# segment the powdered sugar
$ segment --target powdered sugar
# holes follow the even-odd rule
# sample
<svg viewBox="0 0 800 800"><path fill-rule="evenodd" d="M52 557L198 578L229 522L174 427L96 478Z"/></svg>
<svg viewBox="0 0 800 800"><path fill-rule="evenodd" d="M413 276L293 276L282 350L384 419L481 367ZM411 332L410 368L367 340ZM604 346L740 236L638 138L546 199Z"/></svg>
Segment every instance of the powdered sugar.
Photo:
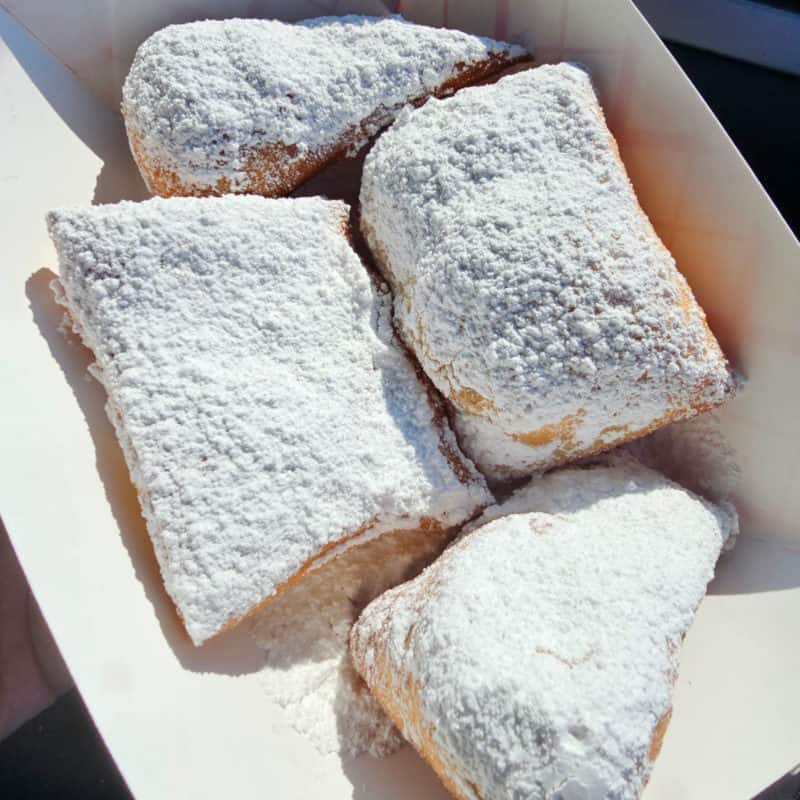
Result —
<svg viewBox="0 0 800 800"><path fill-rule="evenodd" d="M109 393L109 414L117 428L140 497L165 582L195 643L201 642L251 610L334 543L380 531L456 525L488 501L486 489L470 463L460 461L451 431L441 424L409 361L390 338L388 297L378 295L342 232L348 213L347 205L317 199L271 201L254 197L157 200L50 213L47 221L59 255L65 302L82 337L97 357L95 372Z"/></svg>
<svg viewBox="0 0 800 800"><path fill-rule="evenodd" d="M265 652L266 667L261 674L264 690L284 708L293 727L310 738L322 754L337 753L352 755L367 752L377 756L387 755L402 746L403 739L353 669L348 650L348 636L353 622L366 604L387 589L416 574L442 550L449 536L445 533L406 532L399 536L384 536L348 551L288 589L267 608L254 617L252 630L255 639Z"/></svg>
<svg viewBox="0 0 800 800"><path fill-rule="evenodd" d="M635 798L645 783L669 707L681 640L713 574L714 564L734 521L729 513L693 496L657 474L631 461L617 466L556 471L532 482L501 506L486 510L481 527L465 536L417 579L383 595L364 610L350 637L356 666L387 707L392 707L405 735L426 754L462 798Z"/></svg>
<svg viewBox="0 0 800 800"><path fill-rule="evenodd" d="M395 312L402 333L436 386L454 405L463 446L485 473L496 479L525 474L604 449L660 425L722 402L733 389L726 363L686 283L640 209L598 105L587 73L564 63L521 72L489 86L464 89L448 100L431 100L420 109L404 113L378 141L366 159L361 194L363 232L395 291Z"/></svg>
<svg viewBox="0 0 800 800"><path fill-rule="evenodd" d="M742 474L736 453L724 434L719 415L715 412L708 412L692 419L674 423L623 447L622 452L632 455L641 463L659 471L686 488L727 509L735 518L734 495L740 483ZM732 548L739 533L738 518L726 542L725 550Z"/></svg>
<svg viewBox="0 0 800 800"><path fill-rule="evenodd" d="M648 436L625 445L623 450L637 458L643 464L659 471L690 490L716 503L730 502L741 480L741 468L738 463L736 453L724 434L718 412L709 412L689 420L673 423Z"/></svg>
<svg viewBox="0 0 800 800"><path fill-rule="evenodd" d="M496 56L506 59L522 57L524 49L459 32L414 25L396 17L378 18L349 16L312 19L294 25L272 20L243 20L205 21L167 27L151 36L139 49L123 89L123 109L133 143L142 153L199 190L217 187L220 177L226 181L225 190L245 190L249 183L247 160L256 148L277 144L297 147L282 154L280 172L291 170L290 163L334 145L347 134L354 134L356 147L392 120L397 110L410 100L430 94L465 66Z"/></svg>

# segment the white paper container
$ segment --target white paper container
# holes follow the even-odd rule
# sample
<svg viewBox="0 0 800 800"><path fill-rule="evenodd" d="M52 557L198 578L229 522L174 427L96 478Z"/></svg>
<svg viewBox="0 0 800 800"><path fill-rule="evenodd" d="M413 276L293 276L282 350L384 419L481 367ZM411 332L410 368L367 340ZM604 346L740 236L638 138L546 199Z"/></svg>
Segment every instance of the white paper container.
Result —
<svg viewBox="0 0 800 800"><path fill-rule="evenodd" d="M172 21L229 15L300 17L349 11L386 11L380 2L259 2L76 0L0 0L0 31L6 43L0 46L0 202L2 365L0 510L27 577L92 716L133 793L140 798L443 798L446 792L409 748L386 760L321 758L266 698L255 674L262 660L243 629L195 649L185 636L163 589L120 450L103 412L104 392L84 376L89 354L57 331L61 316L46 287L57 260L46 234L43 217L50 207L143 198L145 193L130 157L116 106L120 85L135 48L150 32ZM686 642L672 723L645 797L649 800L746 798L777 777L800 757L800 420L796 398L800 389L800 247L714 117L629 0L499 0L495 3L409 0L401 9L411 19L535 44L542 61L578 60L589 66L642 203L698 296L722 345L750 380L747 390L723 411L727 432L740 453L746 479L738 499L745 533L733 555L725 557Z"/></svg>

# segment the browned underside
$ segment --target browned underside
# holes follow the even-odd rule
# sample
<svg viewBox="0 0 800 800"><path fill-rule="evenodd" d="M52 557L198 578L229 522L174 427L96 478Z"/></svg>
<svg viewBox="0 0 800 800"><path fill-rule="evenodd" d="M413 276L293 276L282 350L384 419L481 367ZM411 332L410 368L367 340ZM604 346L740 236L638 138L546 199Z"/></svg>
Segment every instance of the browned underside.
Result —
<svg viewBox="0 0 800 800"><path fill-rule="evenodd" d="M306 560L300 568L287 580L278 586L273 594L265 598L258 604L241 616L232 618L217 632L209 638L213 638L231 629L247 618L255 614L267 606L291 587L297 584L309 573L317 568L320 562L332 551L338 548L345 547L349 548L359 546L359 541L377 524L375 519L363 525L354 532L326 545L312 557ZM411 534L422 531L432 535L444 533L441 524L432 517L422 516L419 527L403 528L399 527L380 534L381 537L393 538L406 534Z"/></svg>
<svg viewBox="0 0 800 800"><path fill-rule="evenodd" d="M182 176L145 152L142 143L142 131L134 127L132 120L127 120L131 151L148 188L152 193L163 197L178 196L209 196L230 193L257 194L272 197L286 196L302 183L345 154L370 126L371 120L367 119L330 145L298 159L298 147L277 142L251 148L240 154L245 157L245 169L248 179L246 185L234 189L225 173L230 169L223 142L208 145L218 151L220 176L213 185L198 185L185 180ZM488 59L469 65L457 65L455 74L431 93L439 98L464 87L487 79L513 64L532 61L529 56L511 58L501 55L491 55ZM410 100L414 105L421 105L431 94L427 94Z"/></svg>
<svg viewBox="0 0 800 800"><path fill-rule="evenodd" d="M354 532L326 545L313 556L306 560L296 572L288 579L277 587L273 594L265 598L259 603L241 616L231 618L214 636L221 634L231 629L247 618L256 613L268 605L286 590L300 581L306 575L315 568L316 564L334 549L352 542L351 546L356 546L355 540L364 536L375 524L375 519L361 526Z"/></svg>

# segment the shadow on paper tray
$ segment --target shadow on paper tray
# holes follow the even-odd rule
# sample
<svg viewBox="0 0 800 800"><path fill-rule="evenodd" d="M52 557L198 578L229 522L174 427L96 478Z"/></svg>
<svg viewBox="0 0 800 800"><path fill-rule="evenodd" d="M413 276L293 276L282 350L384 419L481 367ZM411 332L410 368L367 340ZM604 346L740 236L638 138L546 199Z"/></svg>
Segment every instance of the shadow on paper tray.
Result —
<svg viewBox="0 0 800 800"><path fill-rule="evenodd" d="M45 49L41 44L6 13L0 10L0 36L45 99L68 127L104 163L97 177L92 203L96 204L116 202L123 199L138 200L146 198L148 194L129 152L124 126L121 115L109 109L83 87L80 81Z"/></svg>
<svg viewBox="0 0 800 800"><path fill-rule="evenodd" d="M352 784L352 800L372 800L377 797L383 800L405 800L411 797L425 798L427 800L449 800L451 796L430 767L410 746L406 745L398 752L388 758L380 759L365 755L352 759L347 757L342 760L342 770Z"/></svg>
<svg viewBox="0 0 800 800"><path fill-rule="evenodd" d="M733 551L722 556L717 566L715 578L708 587L708 593L716 595L730 595L747 594L790 589L800 586L800 549L789 546L779 539L763 539L746 535L740 536Z"/></svg>

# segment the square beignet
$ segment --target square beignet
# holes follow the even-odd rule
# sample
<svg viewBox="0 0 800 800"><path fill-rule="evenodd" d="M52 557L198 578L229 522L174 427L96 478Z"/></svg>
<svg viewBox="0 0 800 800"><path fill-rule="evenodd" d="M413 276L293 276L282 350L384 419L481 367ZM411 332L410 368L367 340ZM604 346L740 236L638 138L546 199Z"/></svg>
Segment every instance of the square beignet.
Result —
<svg viewBox="0 0 800 800"><path fill-rule="evenodd" d="M55 286L76 330L97 359L92 371L108 392L108 408L136 487L164 581L191 638L198 644L228 627L343 548L389 531L424 530L437 534L464 521L491 500L482 477L459 452L453 435L391 330L389 295L378 292L347 238L348 206L320 199L270 200L258 197L229 196L224 198L172 198L51 212L47 222L60 259L60 280Z"/></svg>
<svg viewBox="0 0 800 800"><path fill-rule="evenodd" d="M360 199L362 232L395 294L395 315L401 334L435 385L450 401L463 448L485 474L497 480L531 474L611 447L722 403L735 389L729 366L686 282L639 205L586 72L570 63L521 71L488 86L467 88L448 100L429 100L422 108L405 113L380 137L365 161Z"/></svg>

